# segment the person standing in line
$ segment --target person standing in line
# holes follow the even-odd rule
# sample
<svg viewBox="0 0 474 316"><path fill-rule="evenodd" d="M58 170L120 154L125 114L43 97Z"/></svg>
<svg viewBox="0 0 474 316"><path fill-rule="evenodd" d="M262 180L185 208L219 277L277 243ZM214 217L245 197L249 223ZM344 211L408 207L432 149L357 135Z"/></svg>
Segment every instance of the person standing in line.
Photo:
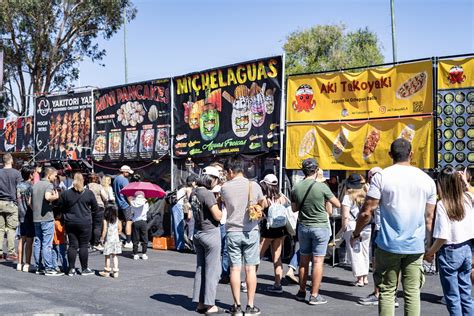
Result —
<svg viewBox="0 0 474 316"><path fill-rule="evenodd" d="M32 183L34 176L34 170L28 166L24 166L21 170L21 173L23 180L17 187L19 224L20 223L18 247L18 256L17 271L29 272L30 262L31 262L33 239L35 235L35 232L33 220L33 212L31 207L32 189Z"/></svg>
<svg viewBox="0 0 474 316"><path fill-rule="evenodd" d="M137 260L140 258L138 254L138 247L141 242L142 249L142 253L141 260L148 260L147 252L148 242L147 216L149 209L149 204L142 191L138 191L134 193L134 197L130 199L131 210L133 217L132 232L133 254L133 259Z"/></svg>
<svg viewBox="0 0 474 316"><path fill-rule="evenodd" d="M352 247L350 240L353 230L355 229L357 217L364 202L366 196L366 192L363 188L362 177L358 174L353 173L349 176L346 182L347 190L342 202L342 222L341 229L344 233L344 238L349 255L353 274L356 279L354 283L355 286L362 287L368 284L369 263L370 261L369 251L371 232L371 227L369 223L361 232L361 240L358 247Z"/></svg>
<svg viewBox="0 0 474 316"><path fill-rule="evenodd" d="M60 213L55 214L55 230L54 234L53 243L52 256L53 268L58 271L58 261L62 262L61 263L61 272L66 273L68 272L68 263L66 253L67 248L65 227Z"/></svg>
<svg viewBox="0 0 474 316"><path fill-rule="evenodd" d="M425 258L428 262L432 262L436 253L439 265L439 274L447 309L450 315L474 315L474 307L471 295L472 284L470 279L472 262L471 241L474 237L473 227L474 223L473 200L474 196L466 191L461 174L451 167L445 167L438 176L437 180L440 199L437 204L433 237L437 239L425 254Z"/></svg>
<svg viewBox="0 0 474 316"><path fill-rule="evenodd" d="M36 274L44 274L47 276L59 276L64 274L59 272L58 272L53 268L52 257L52 246L54 234L54 225L53 202L59 200L59 193L54 188L53 184L56 180L57 174L57 170L52 167L45 167L45 177L37 183L33 185L32 203L33 215L33 220L35 228L34 249L34 257L36 265Z"/></svg>
<svg viewBox="0 0 474 316"><path fill-rule="evenodd" d="M32 183L33 185L40 181L41 180L42 166L40 164L36 163L35 162L32 166L32 167L34 171L34 178Z"/></svg>
<svg viewBox="0 0 474 316"><path fill-rule="evenodd" d="M241 282L241 266L244 261L246 275L247 297L247 306L245 310L245 315L261 315L260 309L254 305L254 301L257 283L256 268L260 263L259 250L259 246L260 238L258 221L252 221L249 216L248 208L252 205L259 205L263 208L267 207L266 201L260 186L256 183L245 178L244 173L244 161L238 156L228 157L224 164L224 169L226 172L227 182L222 186L221 193L221 197L227 210L226 233L227 248L230 260L230 279L231 287L234 303L230 310L231 315L243 315L240 298Z"/></svg>
<svg viewBox="0 0 474 316"><path fill-rule="evenodd" d="M375 257L376 263L374 274L375 282L380 291L379 302L379 314L383 316L394 314L394 306L400 271L405 300L404 313L409 316L420 315L420 290L424 282L422 262L425 251L425 236L429 246L431 242L431 232L436 199L436 187L434 181L420 169L413 167L410 163L413 153L411 143L401 138L392 142L389 154L393 161L393 165L376 174L372 179L366 200L358 217L356 227L352 234L351 243L360 238L361 232L371 220L375 209L380 206L381 226L376 240L377 246Z"/></svg>
<svg viewBox="0 0 474 316"><path fill-rule="evenodd" d="M73 187L66 191L62 192L58 203L63 215L69 243L68 254L69 271L67 275L72 276L76 275L75 263L78 251L81 265L81 275L85 276L95 274L88 266L88 248L92 226L92 215L98 211L98 205L94 195L91 191L85 188L83 174L75 173L73 180Z"/></svg>
<svg viewBox="0 0 474 316"><path fill-rule="evenodd" d="M270 246L274 269L274 284L265 290L270 293L282 294L283 290L281 282L283 275L282 257L281 259L284 238L288 234L285 226L276 228L267 227L268 221L267 219L263 219L260 223L261 240L260 245L260 257L262 259ZM273 174L267 174L260 182L260 186L262 187L262 191L267 200L268 207L264 211L268 218L268 212L272 205L285 208L290 205L289 199L282 193L278 190L278 178Z"/></svg>
<svg viewBox="0 0 474 316"><path fill-rule="evenodd" d="M221 272L221 263L220 259L221 245L219 222L221 218L222 213L218 206L217 200L211 190L219 183L219 171L214 167L209 166L203 169L203 174L198 179L197 186L190 195L190 201L193 214L195 221L194 244L196 252L196 259L197 263L194 283L193 298L193 302L198 303L197 310L198 313L213 314L223 314L226 312L215 305L218 284Z"/></svg>
<svg viewBox="0 0 474 316"><path fill-rule="evenodd" d="M104 214L105 206L108 202L108 195L106 191L100 183L100 179L98 175L93 172L89 177L89 182L87 187L94 195L96 199L98 206L98 213L93 214L92 225L92 231L90 243L92 248L99 251L103 251L103 247L100 243L100 238L102 231L103 220Z"/></svg>
<svg viewBox="0 0 474 316"><path fill-rule="evenodd" d="M191 192L194 185L198 177L194 174L190 174L186 179L186 185L182 187L176 192L176 196L177 202L172 206L171 211L173 230L174 238L175 242L176 250L181 252L185 250L186 246L184 235L185 231L184 209L188 207L188 197Z"/></svg>
<svg viewBox="0 0 474 316"><path fill-rule="evenodd" d="M222 216L220 221L221 243L221 277L219 283L224 284L230 284L230 262L229 255L227 250L226 237L226 231L225 226L227 218L227 211L224 204L220 197L220 193L222 186L226 181L225 177L224 166L219 162L214 162L209 165L215 167L219 172L219 185L213 188L213 192L215 195L222 213Z"/></svg>
<svg viewBox="0 0 474 316"><path fill-rule="evenodd" d="M111 204L106 207L104 214L103 230L102 233L101 240L104 247L103 253L105 257L105 266L103 271L99 272L99 276L107 277L112 276L116 278L119 276L118 256L117 255L122 253L121 244L119 236L122 229L120 224L119 226L118 215L118 210L115 204ZM111 270L111 259L113 264L113 270Z"/></svg>
<svg viewBox="0 0 474 316"><path fill-rule="evenodd" d="M309 158L303 161L302 166L302 170L306 178L294 186L292 193L292 208L294 212L299 212L298 217L299 226L298 229L298 235L300 246L300 261L299 274L300 288L295 298L299 301L306 301L306 284L308 276L308 269L310 260L312 260L312 286L310 296L308 302L311 305L318 305L327 303L327 300L319 294L323 273L324 258L326 254L328 244L330 237L329 215L328 211L332 211L332 207L326 207L326 201L338 208L341 206L339 201L334 195L326 184L316 181L318 171L319 167L315 159Z"/></svg>
<svg viewBox="0 0 474 316"><path fill-rule="evenodd" d="M101 184L103 188L107 194L107 203L115 203L115 197L113 189L111 185L112 181L111 182L111 177L107 176L103 176L102 179Z"/></svg>
<svg viewBox="0 0 474 316"><path fill-rule="evenodd" d="M20 172L13 168L13 159L11 154L5 154L3 157L4 168L0 170L0 246L0 257L3 256L3 244L5 232L7 235L7 243L8 255L6 256L6 260L17 261L17 255L15 251L15 243L16 229L18 225L17 187L22 181L22 177Z"/></svg>
<svg viewBox="0 0 474 316"><path fill-rule="evenodd" d="M113 184L113 189L118 209L119 220L121 221L122 225L125 223L125 228L126 242L123 248L131 249L134 247L131 241L132 227L132 215L128 199L120 192L123 188L129 184L128 176L133 175L133 170L129 166L125 165L120 168L120 174L114 179Z"/></svg>

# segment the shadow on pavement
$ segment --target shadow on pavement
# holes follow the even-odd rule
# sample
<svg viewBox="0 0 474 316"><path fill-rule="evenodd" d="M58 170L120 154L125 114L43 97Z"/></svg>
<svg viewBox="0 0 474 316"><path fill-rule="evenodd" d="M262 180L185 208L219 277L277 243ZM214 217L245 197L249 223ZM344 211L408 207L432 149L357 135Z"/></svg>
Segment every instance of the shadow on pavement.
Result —
<svg viewBox="0 0 474 316"><path fill-rule="evenodd" d="M433 294L429 293L424 293L422 292L420 296L422 301L425 301L437 304L441 304L441 300L443 296ZM423 290L424 289L420 290L423 291Z"/></svg>
<svg viewBox="0 0 474 316"><path fill-rule="evenodd" d="M161 302L176 306L180 306L187 310L188 311L194 311L197 303L193 303L191 298L187 296L179 294L155 294L150 297L150 298L155 300Z"/></svg>
<svg viewBox="0 0 474 316"><path fill-rule="evenodd" d="M190 271L174 270L168 270L167 273L172 276L181 277L190 278L194 278L195 274L195 272L194 271Z"/></svg>

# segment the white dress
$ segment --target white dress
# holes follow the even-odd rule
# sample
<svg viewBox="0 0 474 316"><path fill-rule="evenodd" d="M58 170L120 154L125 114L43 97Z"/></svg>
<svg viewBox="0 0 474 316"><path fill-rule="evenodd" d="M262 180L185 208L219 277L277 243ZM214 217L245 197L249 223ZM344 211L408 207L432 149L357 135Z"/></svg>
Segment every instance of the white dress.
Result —
<svg viewBox="0 0 474 316"><path fill-rule="evenodd" d="M119 221L117 219L116 222L112 224L108 223L106 239L105 239L103 255L119 254L122 253L122 247L119 236L118 229L118 225Z"/></svg>

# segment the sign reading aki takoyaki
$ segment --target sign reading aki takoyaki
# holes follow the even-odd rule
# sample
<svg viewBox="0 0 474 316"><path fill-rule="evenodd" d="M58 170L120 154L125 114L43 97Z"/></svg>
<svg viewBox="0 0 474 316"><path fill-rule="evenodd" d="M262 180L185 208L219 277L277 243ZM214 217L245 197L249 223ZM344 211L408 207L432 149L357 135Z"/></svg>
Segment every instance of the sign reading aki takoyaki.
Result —
<svg viewBox="0 0 474 316"><path fill-rule="evenodd" d="M280 105L282 82L282 60L280 56L263 59L191 74L175 78L175 109L174 113L175 127L175 155L179 157L190 156L210 156L220 154L264 152L279 149L279 137Z"/></svg>
<svg viewBox="0 0 474 316"><path fill-rule="evenodd" d="M374 68L359 72L345 72L299 75L288 77L287 100L287 122L346 120L373 118L378 118L432 113L432 65L431 61L403 64L392 67Z"/></svg>
<svg viewBox="0 0 474 316"><path fill-rule="evenodd" d="M150 159L168 154L170 139L169 133L171 120L169 91L170 87L170 79L163 79L101 89L95 92L94 98L95 112L95 133L93 148L93 158L98 161L135 160Z"/></svg>
<svg viewBox="0 0 474 316"><path fill-rule="evenodd" d="M63 159L76 159L85 158L90 155L91 143L91 119L92 97L91 92L83 92L79 93L38 97L36 101L35 137L36 157L37 160Z"/></svg>
<svg viewBox="0 0 474 316"><path fill-rule="evenodd" d="M393 163L388 154L392 142L398 138L403 138L411 142L415 152L410 163L420 168L430 168L434 165L432 136L432 116L417 117L396 119L386 119L366 121L357 121L342 123L337 122L317 124L302 124L287 126L286 169L300 169L302 161L307 158L316 158L323 169L330 170L368 170L375 166L386 167Z"/></svg>

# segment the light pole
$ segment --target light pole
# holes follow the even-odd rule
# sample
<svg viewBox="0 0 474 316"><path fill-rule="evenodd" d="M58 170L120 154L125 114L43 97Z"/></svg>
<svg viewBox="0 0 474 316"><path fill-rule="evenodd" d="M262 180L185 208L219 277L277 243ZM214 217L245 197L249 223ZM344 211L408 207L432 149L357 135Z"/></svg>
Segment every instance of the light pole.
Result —
<svg viewBox="0 0 474 316"><path fill-rule="evenodd" d="M126 25L127 21L126 16L126 11L124 11L124 16L123 20L124 28L124 55L125 79L125 83L128 83L128 74L127 55L127 44Z"/></svg>
<svg viewBox="0 0 474 316"><path fill-rule="evenodd" d="M394 4L394 0L390 0L391 6L391 19L392 37L392 51L393 61L394 63L397 61L396 50L396 42L395 25L395 21Z"/></svg>

